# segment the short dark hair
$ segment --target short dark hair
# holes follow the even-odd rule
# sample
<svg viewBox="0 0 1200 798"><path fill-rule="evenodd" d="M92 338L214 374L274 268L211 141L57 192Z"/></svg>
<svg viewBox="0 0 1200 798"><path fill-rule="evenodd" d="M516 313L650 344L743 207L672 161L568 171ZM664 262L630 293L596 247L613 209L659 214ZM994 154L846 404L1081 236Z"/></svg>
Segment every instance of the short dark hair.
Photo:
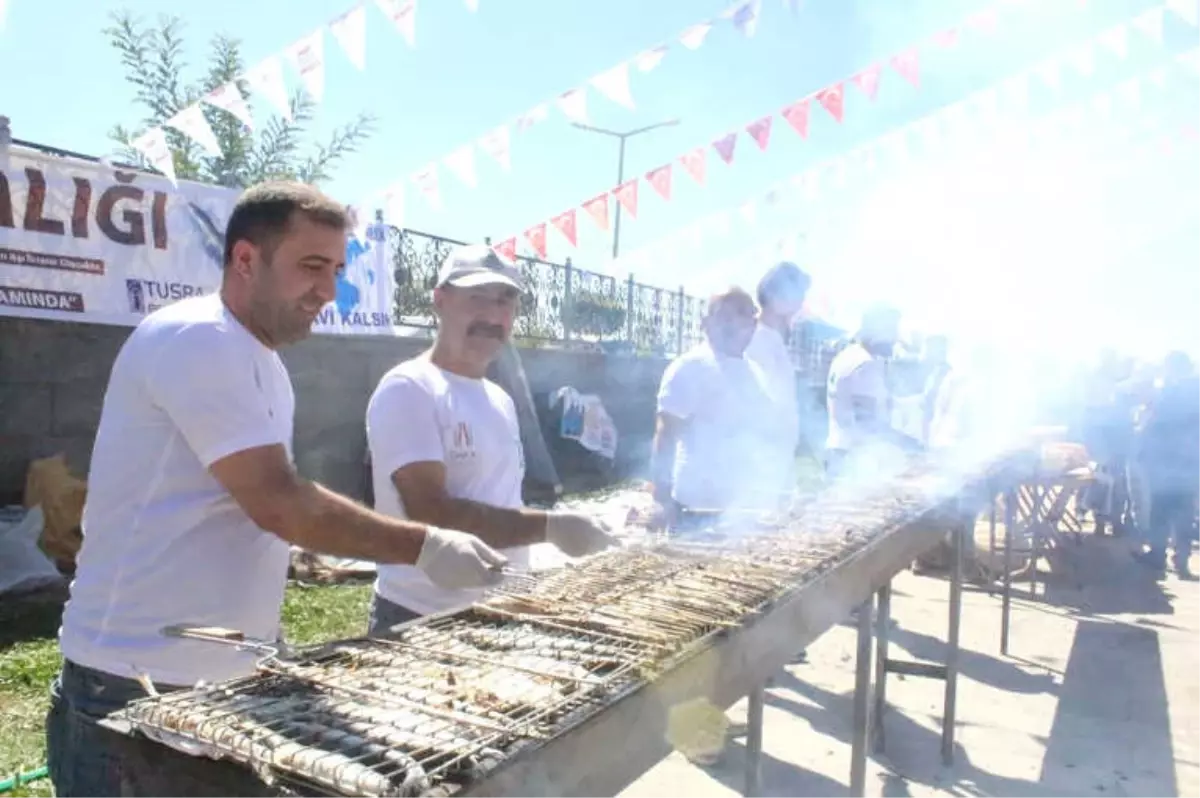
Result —
<svg viewBox="0 0 1200 798"><path fill-rule="evenodd" d="M294 215L300 213L313 222L344 230L349 226L349 214L346 208L313 186L295 181L269 181L254 185L244 191L234 206L226 226L224 252L224 263L227 267L232 259L234 245L241 240L249 241L269 252L288 230Z"/></svg>
<svg viewBox="0 0 1200 798"><path fill-rule="evenodd" d="M772 266L760 280L757 287L757 300L760 307L765 308L770 300L783 295L797 296L806 294L811 285L811 277L794 263L785 261Z"/></svg>

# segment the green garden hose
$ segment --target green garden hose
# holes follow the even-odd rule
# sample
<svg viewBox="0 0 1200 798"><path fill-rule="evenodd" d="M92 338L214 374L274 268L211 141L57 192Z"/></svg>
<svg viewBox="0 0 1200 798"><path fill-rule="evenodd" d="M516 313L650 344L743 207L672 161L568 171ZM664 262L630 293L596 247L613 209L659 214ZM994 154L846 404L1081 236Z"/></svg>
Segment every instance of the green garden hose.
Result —
<svg viewBox="0 0 1200 798"><path fill-rule="evenodd" d="M0 781L0 794L6 793L14 790L19 787L39 780L48 777L48 770L45 765L32 771L25 773L20 773L10 778Z"/></svg>

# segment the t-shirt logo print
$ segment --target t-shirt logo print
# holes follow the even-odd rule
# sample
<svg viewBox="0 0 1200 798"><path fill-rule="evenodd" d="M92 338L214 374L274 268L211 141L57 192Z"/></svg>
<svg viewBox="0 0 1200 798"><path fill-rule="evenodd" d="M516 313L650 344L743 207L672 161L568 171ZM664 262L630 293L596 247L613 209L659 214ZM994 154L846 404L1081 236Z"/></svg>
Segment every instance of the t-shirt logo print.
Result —
<svg viewBox="0 0 1200 798"><path fill-rule="evenodd" d="M459 421L455 426L452 438L451 457L458 460L469 459L475 457L473 434L468 423Z"/></svg>

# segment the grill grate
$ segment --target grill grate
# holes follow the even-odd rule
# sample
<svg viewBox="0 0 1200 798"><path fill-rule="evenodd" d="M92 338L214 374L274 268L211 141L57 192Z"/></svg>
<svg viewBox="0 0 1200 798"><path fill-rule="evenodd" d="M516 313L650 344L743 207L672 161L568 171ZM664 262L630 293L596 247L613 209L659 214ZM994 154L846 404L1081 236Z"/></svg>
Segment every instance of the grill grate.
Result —
<svg viewBox="0 0 1200 798"><path fill-rule="evenodd" d="M291 658L267 657L256 675L220 685L144 699L130 705L124 714L134 727L198 743L220 755L250 765L265 780L280 774L315 784L332 793L363 795L412 795L449 791L478 779L515 749L561 732L650 676L652 671L706 637L740 623L774 599L805 584L889 530L908 523L931 507L930 487L917 478L897 482L886 495L850 497L827 493L797 501L790 511L752 523L719 523L700 533L606 553L555 571L522 575L466 611L421 620L388 639L339 641Z"/></svg>

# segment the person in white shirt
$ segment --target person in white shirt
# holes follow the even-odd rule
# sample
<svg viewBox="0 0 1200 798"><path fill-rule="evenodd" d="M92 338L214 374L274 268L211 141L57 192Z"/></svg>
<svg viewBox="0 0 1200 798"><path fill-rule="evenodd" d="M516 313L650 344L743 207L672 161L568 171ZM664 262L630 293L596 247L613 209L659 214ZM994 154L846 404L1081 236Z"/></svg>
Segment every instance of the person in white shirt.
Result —
<svg viewBox="0 0 1200 798"><path fill-rule="evenodd" d="M288 374L276 350L307 336L320 310L334 298L336 276L343 267L347 243L345 210L311 186L283 182L256 185L241 195L228 220L220 293L182 300L148 315L125 341L111 370L94 447L82 523L83 540L59 635L64 664L53 686L47 725L48 767L58 796L136 794L139 772L122 758L121 740L95 723L146 692L138 681L146 677L161 692L253 674L256 654L228 646L164 636L163 627L178 625L230 628L256 639L277 640L291 544L331 555L389 563L414 563L435 581L456 588L497 583L505 558L472 536L381 515L298 475L292 457L294 397Z"/></svg>
<svg viewBox="0 0 1200 798"><path fill-rule="evenodd" d="M517 414L511 397L484 376L511 336L522 284L517 268L483 244L452 249L440 269L433 299L439 329L431 350L396 366L383 376L369 403L366 418L376 509L392 516L469 531L504 552L515 570L528 568L529 546L548 541L569 556L580 557L600 550L615 542L601 523L584 516L523 508L521 489L525 471ZM378 635L414 618L467 606L481 596L478 590L445 590L416 568L402 565L380 566L370 614L369 634Z"/></svg>
<svg viewBox="0 0 1200 798"><path fill-rule="evenodd" d="M654 497L659 509L657 525L675 526L689 512L702 515L735 507L760 507L767 500L762 487L771 464L763 456L774 444L774 407L767 379L759 366L743 356L756 328L757 307L748 293L735 287L711 298L703 324L706 341L676 358L665 370L658 393L656 429L652 447Z"/></svg>
<svg viewBox="0 0 1200 798"><path fill-rule="evenodd" d="M883 444L909 451L917 442L897 431L891 425L892 398L888 374L888 362L899 337L900 314L893 308L879 304L867 310L857 337L833 359L828 377L827 404L829 420L829 431L826 444L826 467L828 476L835 479L871 465L873 459L884 451Z"/></svg>
<svg viewBox="0 0 1200 798"><path fill-rule="evenodd" d="M793 321L803 308L812 279L794 263L781 262L770 269L759 282L757 296L760 313L757 327L745 354L746 358L759 366L767 379L776 410L774 443L768 455L773 462L771 475L774 485L770 490L778 494L779 503L786 501L795 488L795 460L800 434L800 410L795 366L787 342Z"/></svg>

